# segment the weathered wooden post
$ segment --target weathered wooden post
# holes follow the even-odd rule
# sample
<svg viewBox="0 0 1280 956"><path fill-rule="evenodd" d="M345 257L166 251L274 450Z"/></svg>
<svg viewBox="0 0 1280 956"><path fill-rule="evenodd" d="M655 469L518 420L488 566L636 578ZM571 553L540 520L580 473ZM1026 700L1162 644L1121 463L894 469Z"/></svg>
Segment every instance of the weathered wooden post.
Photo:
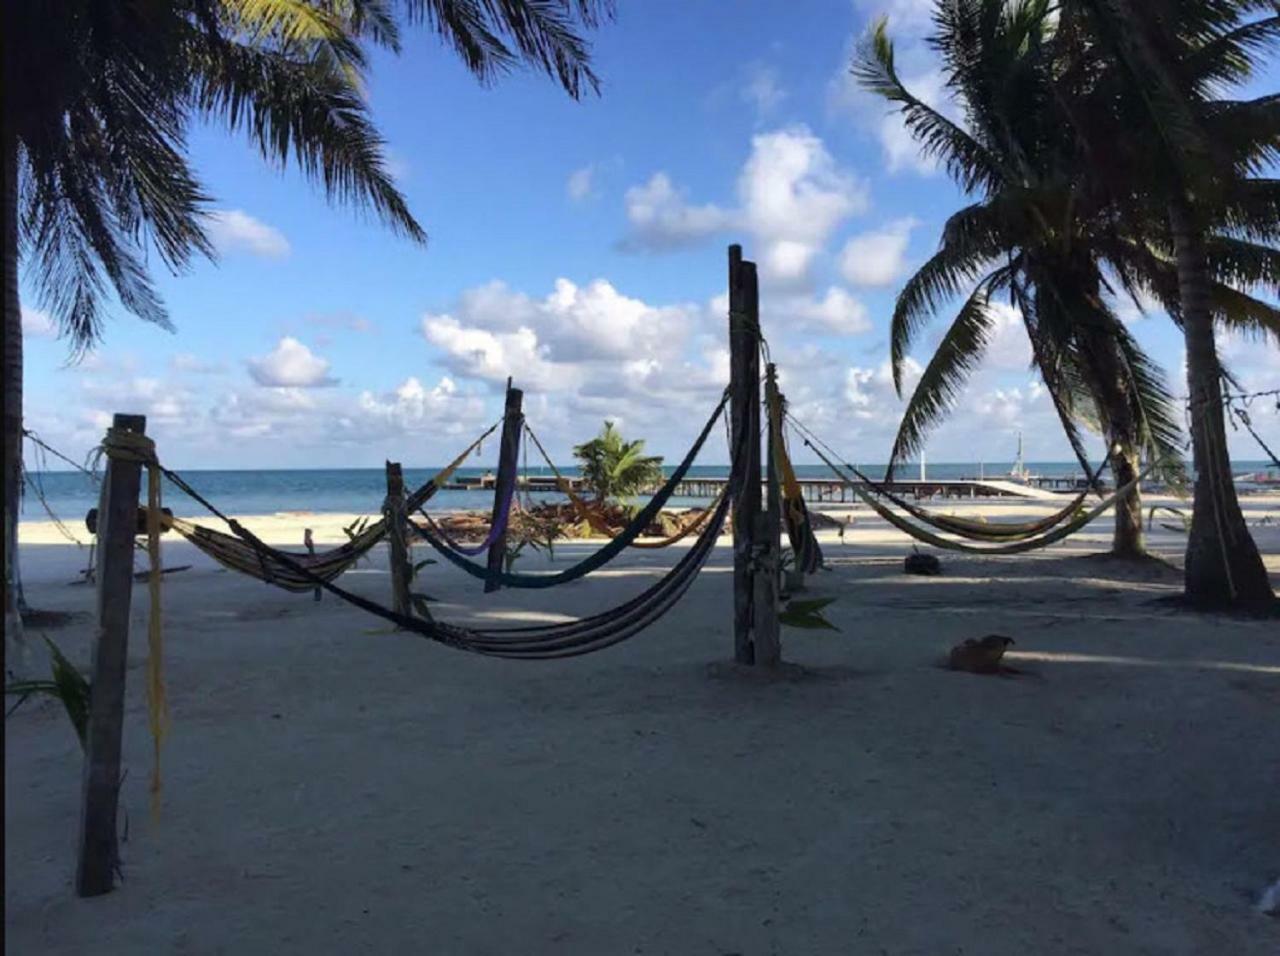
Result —
<svg viewBox="0 0 1280 956"><path fill-rule="evenodd" d="M495 500L491 524L509 518L510 499L514 492L517 478L520 434L523 423L522 406L523 390L513 388L508 377L506 394L504 420L499 451L498 471L495 486ZM507 533L505 529L502 534L492 541L488 553L487 567L489 575L484 588L486 593L499 589L500 584L496 577L503 570Z"/></svg>
<svg viewBox="0 0 1280 956"><path fill-rule="evenodd" d="M767 423L766 470L766 496L764 508L758 514L759 529L754 544L756 551L753 612L754 620L755 663L759 666L774 667L781 662L779 611L781 510L775 448L777 438L771 413L766 416ZM776 408L779 400L774 363L768 363L766 371L766 400L770 410ZM754 315L758 329L758 299L753 273L749 290L748 315Z"/></svg>
<svg viewBox="0 0 1280 956"><path fill-rule="evenodd" d="M397 613L407 616L413 613L410 598L410 566L404 526L405 516L402 465L398 462L385 461L385 468L387 492L384 513L389 524L388 533L390 572L393 608Z"/></svg>
<svg viewBox="0 0 1280 956"><path fill-rule="evenodd" d="M758 528L757 516L760 510L759 413L760 407L758 313L754 317L749 310L749 301L756 287L755 264L742 259L741 245L729 246L729 277L730 403L731 432L736 443L738 436L745 434L745 444L731 451L742 458L733 464L744 477L743 484L732 505L734 568L734 642L736 662L742 664L756 663L753 629L755 538Z"/></svg>
<svg viewBox="0 0 1280 956"><path fill-rule="evenodd" d="M76 889L81 898L110 892L118 861L117 824L128 633L133 585L133 558L142 462L128 458L114 458L108 453L98 512L97 547L97 625L92 660L91 689L84 757ZM145 416L115 414L111 431L145 435Z"/></svg>

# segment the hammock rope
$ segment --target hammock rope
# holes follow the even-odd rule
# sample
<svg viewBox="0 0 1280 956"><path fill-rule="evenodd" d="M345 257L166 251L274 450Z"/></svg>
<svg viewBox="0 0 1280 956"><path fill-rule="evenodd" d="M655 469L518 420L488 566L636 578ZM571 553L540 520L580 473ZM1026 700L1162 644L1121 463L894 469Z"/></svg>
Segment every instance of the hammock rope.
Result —
<svg viewBox="0 0 1280 956"><path fill-rule="evenodd" d="M291 592L306 592L315 588L313 578L298 574L270 553L252 548L239 537L182 519L163 517L163 522L222 566ZM354 535L351 540L328 551L316 554L278 551L274 554L288 554L296 565L308 568L312 575L329 580L335 579L356 563L384 538L388 530L386 516ZM430 500L480 445L499 425L494 424L443 469L414 491L406 500L406 506L411 504L416 508Z"/></svg>
<svg viewBox="0 0 1280 956"><path fill-rule="evenodd" d="M769 425L774 453L774 462L780 478L779 491L782 516L794 557L796 570L809 574L815 574L823 565L823 555L811 522L803 496L803 492L795 473L786 444L783 423L785 412L785 399L774 388L768 398Z"/></svg>
<svg viewBox="0 0 1280 956"><path fill-rule="evenodd" d="M593 508L573 491L571 483L559 470L532 429L526 425L526 432L553 474L559 490L566 495L580 518L588 523L594 531L607 538L615 537L613 530ZM707 508L702 510L690 523L671 535L657 541L633 540L628 547L640 549L662 549L674 545L705 525L726 490L722 489Z"/></svg>
<svg viewBox="0 0 1280 956"><path fill-rule="evenodd" d="M805 444L812 449L834 474L874 511L892 525L917 540L945 549L978 555L1002 555L1022 553L1046 547L1066 538L1094 520L1122 497L1128 494L1163 461L1154 461L1134 479L1090 510L1038 538L988 547L981 547L945 538L912 524L879 502L856 481L844 473L840 467L830 460L816 444L806 439Z"/></svg>
<svg viewBox="0 0 1280 956"><path fill-rule="evenodd" d="M148 577L149 612L148 617L148 650L146 677L149 728L153 743L153 764L150 784L151 810L153 817L158 816L161 790L161 752L168 728L168 704L163 672L163 629L161 579L161 470L155 451L154 440L140 433L109 427L98 451L112 461L140 463L147 471L146 547L150 565Z"/></svg>
<svg viewBox="0 0 1280 956"><path fill-rule="evenodd" d="M729 394L727 389L685 457L665 483L624 529L595 552L574 565L555 573L545 574L526 574L507 572L492 574L489 569L456 552L427 528L419 527L418 533L444 557L465 572L481 580L497 580L502 586L533 589L554 587L581 578L606 564L632 543L654 520L685 476L703 446L729 399Z"/></svg>
<svg viewBox="0 0 1280 956"><path fill-rule="evenodd" d="M483 655L521 659L556 659L576 656L610 647L642 631L666 613L685 593L712 550L728 512L731 495L724 496L706 528L676 566L646 591L620 606L580 620L540 626L490 629L469 628L402 614L320 577L296 560L294 555L271 548L232 517L225 515L176 473L158 466L173 483L227 524L244 543L309 581L310 586L321 587L347 603L390 622L411 633L460 650ZM736 489L741 482L741 474L735 471L729 484Z"/></svg>
<svg viewBox="0 0 1280 956"><path fill-rule="evenodd" d="M1039 536L1079 513L1093 488L1087 487L1064 506L1047 516L1027 522L1012 522L990 523L958 516L937 514L921 507L895 493L886 485L871 478L854 466L846 463L850 471L869 488L921 522L944 532L968 539L992 543L1026 540ZM806 438L820 445L832 456L839 457L833 449L793 416L787 415L788 421Z"/></svg>

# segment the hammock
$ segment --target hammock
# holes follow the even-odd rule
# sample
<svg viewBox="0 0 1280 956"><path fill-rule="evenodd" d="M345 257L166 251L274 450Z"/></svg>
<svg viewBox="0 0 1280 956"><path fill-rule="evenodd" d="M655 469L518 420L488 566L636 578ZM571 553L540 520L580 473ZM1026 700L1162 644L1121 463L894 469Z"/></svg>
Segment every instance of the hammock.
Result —
<svg viewBox="0 0 1280 956"><path fill-rule="evenodd" d="M484 655L520 659L545 659L566 658L604 649L635 635L665 614L685 593L712 550L729 510L730 495L723 496L711 519L695 543L671 571L644 592L620 606L583 619L557 624L483 630L421 619L402 614L323 579L295 560L298 556L270 548L240 524L222 513L176 474L161 468L172 481L220 518L264 561L277 562L350 604L393 623L410 632L453 648ZM729 483L736 489L742 479L736 472Z"/></svg>
<svg viewBox="0 0 1280 956"><path fill-rule="evenodd" d="M787 450L782 429L783 401L775 389L771 389L769 400L769 425L771 429L775 466L780 477L780 490L782 517L795 561L795 569L806 574L816 573L823 566L823 554L810 520L802 491Z"/></svg>
<svg viewBox="0 0 1280 956"><path fill-rule="evenodd" d="M847 465L850 471L867 486L921 522L950 534L975 540L996 543L1034 538L1079 512L1092 489L1088 487L1070 500L1065 506L1045 517L1024 522L989 523L982 520L933 513L896 494L885 484L869 477L852 465ZM823 445L807 428L789 416L790 420L802 433Z"/></svg>
<svg viewBox="0 0 1280 956"><path fill-rule="evenodd" d="M288 591L305 592L316 588L315 579L330 581L341 575L382 540L388 529L386 516L372 524L349 541L326 552L315 554L271 550L267 553L248 544L239 537L185 520L166 516L162 519L165 524L224 567L253 577ZM406 500L406 506L419 507L433 496L481 443L498 426L494 424L440 472L413 492ZM307 569L307 574L298 573L296 566ZM282 560L279 555L287 555L288 561ZM189 487L183 481L178 487Z"/></svg>
<svg viewBox="0 0 1280 956"><path fill-rule="evenodd" d="M418 527L418 533L450 562L472 576L485 581L495 580L502 586L524 588L548 588L578 579L601 567L627 547L650 525L682 480L703 446L729 398L727 390L684 459L664 484L623 530L599 549L576 564L559 572L547 574L523 574L507 572L491 573L488 568L473 561L451 548L428 528Z"/></svg>
<svg viewBox="0 0 1280 956"><path fill-rule="evenodd" d="M575 493L570 482L561 473L534 432L526 425L526 432L551 470L556 481L558 490L565 494L581 519L587 522L594 531L607 538L612 538L614 534L613 529L605 522L600 514ZM703 510L690 524L673 534L657 541L648 541L636 540L630 542L629 547L640 549L662 549L677 543L706 523L724 493L723 488L708 508Z"/></svg>
<svg viewBox="0 0 1280 956"><path fill-rule="evenodd" d="M1131 492L1160 462L1155 460L1138 476L1092 509L1049 533L1035 539L984 548L944 538L913 525L880 503L857 482L847 476L812 443L806 440L805 444L815 452L842 482L853 490L870 508L896 528L917 539L940 548L974 554L1000 555L1021 553L1042 548L1068 537L1085 526L1113 505L1115 501Z"/></svg>

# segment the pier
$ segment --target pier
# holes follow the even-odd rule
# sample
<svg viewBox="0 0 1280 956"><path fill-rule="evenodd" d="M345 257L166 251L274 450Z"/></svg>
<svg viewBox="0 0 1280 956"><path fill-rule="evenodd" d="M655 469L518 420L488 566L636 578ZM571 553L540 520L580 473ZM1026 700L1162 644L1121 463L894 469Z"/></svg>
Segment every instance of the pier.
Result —
<svg viewBox="0 0 1280 956"><path fill-rule="evenodd" d="M896 494L917 499L950 498L1012 498L1052 500L1063 494L1077 493L1085 488L1085 478L1076 476L1040 477L1028 476L1018 480L998 478L918 479L895 479L886 486ZM814 503L844 503L856 500L856 494L838 479L802 478L799 482L805 500ZM675 497L712 500L729 483L726 475L688 477L676 486ZM555 493L560 489L554 476L520 476L516 483L521 491ZM492 490L495 479L492 475L462 477L444 486L446 490ZM565 476L575 493L585 491L582 478Z"/></svg>

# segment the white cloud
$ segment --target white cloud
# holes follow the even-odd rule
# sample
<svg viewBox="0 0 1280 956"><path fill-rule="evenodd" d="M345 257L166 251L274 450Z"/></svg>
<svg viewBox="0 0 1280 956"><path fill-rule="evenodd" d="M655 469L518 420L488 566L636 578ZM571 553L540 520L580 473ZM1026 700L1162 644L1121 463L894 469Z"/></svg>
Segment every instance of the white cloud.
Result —
<svg viewBox="0 0 1280 956"><path fill-rule="evenodd" d="M872 327L865 305L846 290L832 285L821 298L804 296L789 296L776 300L768 300L762 310L771 316L771 325L789 330L802 329L835 334L854 335L870 331Z"/></svg>
<svg viewBox="0 0 1280 956"><path fill-rule="evenodd" d="M558 369L545 357L545 347L539 344L537 335L531 328L522 328L509 332L496 332L462 325L456 318L448 315L428 315L421 320L425 339L445 352L447 364L461 375L496 383L503 382L510 376L518 376L521 382L529 387L544 390L567 384L572 376L570 369Z"/></svg>
<svg viewBox="0 0 1280 956"><path fill-rule="evenodd" d="M764 247L760 260L763 277L782 282L799 282L806 279L813 260L825 245L834 229L848 216L865 210L868 204L867 185L838 167L819 138L802 125L754 136L752 152L740 176L738 187L745 223Z"/></svg>
<svg viewBox="0 0 1280 956"><path fill-rule="evenodd" d="M294 338L286 336L278 341L277 347L265 356L249 359L247 363L251 377L260 385L281 388L310 388L334 385L338 381L329 375L330 362L314 354L305 344Z"/></svg>
<svg viewBox="0 0 1280 956"><path fill-rule="evenodd" d="M892 284L905 273L905 257L911 231L918 224L918 220L908 217L893 221L881 229L861 234L850 239L845 245L840 255L840 270L845 279L855 286L884 287Z"/></svg>
<svg viewBox="0 0 1280 956"><path fill-rule="evenodd" d="M238 252L244 252L267 258L284 258L291 252L289 242L279 230L258 220L241 210L217 210L208 215L206 224L209 235L216 249L223 254Z"/></svg>
<svg viewBox="0 0 1280 956"><path fill-rule="evenodd" d="M592 194L594 187L594 177L596 169L593 163L572 171L566 182L566 192L573 201L583 201Z"/></svg>
<svg viewBox="0 0 1280 956"><path fill-rule="evenodd" d="M630 232L619 245L627 251L664 251L689 245L731 226L733 215L712 204L698 206L690 205L682 192L675 187L666 173L657 172L643 185L630 187L626 192L624 201Z"/></svg>
<svg viewBox="0 0 1280 956"><path fill-rule="evenodd" d="M812 266L836 228L846 217L864 211L868 204L867 185L837 165L820 139L802 124L757 135L752 138L752 150L737 179L738 209L726 210L714 205L692 206L664 173L655 174L646 184L627 190L626 203L631 230L620 246L630 250L665 250L691 244L729 227L742 227L753 235L760 247L754 251L763 278L774 283L800 285L809 281Z"/></svg>
<svg viewBox="0 0 1280 956"><path fill-rule="evenodd" d="M741 88L740 96L743 101L753 105L758 115L764 117L774 112L786 98L787 94L780 84L778 72L775 68L756 62L747 68L745 82Z"/></svg>
<svg viewBox="0 0 1280 956"><path fill-rule="evenodd" d="M24 337L43 338L56 338L58 334L58 328L51 316L43 310L31 309L24 306L21 309L21 329Z"/></svg>

